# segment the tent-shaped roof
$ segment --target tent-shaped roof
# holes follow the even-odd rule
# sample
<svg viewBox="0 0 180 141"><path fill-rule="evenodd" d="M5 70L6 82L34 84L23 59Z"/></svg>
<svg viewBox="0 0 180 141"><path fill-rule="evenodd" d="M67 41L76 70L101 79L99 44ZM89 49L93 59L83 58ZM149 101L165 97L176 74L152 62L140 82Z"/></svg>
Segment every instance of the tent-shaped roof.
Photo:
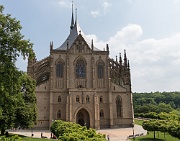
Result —
<svg viewBox="0 0 180 141"><path fill-rule="evenodd" d="M85 35L82 31L78 23L76 22L78 21L76 21L71 31L70 32L69 36L67 38L61 46L56 49L57 50L67 50L67 44L68 42L68 46L71 47L71 46L74 42L80 33L82 36L89 46L90 48L91 44L92 43L88 43L90 42L88 41L86 36ZM94 50L97 51L102 51L98 49L94 47Z"/></svg>

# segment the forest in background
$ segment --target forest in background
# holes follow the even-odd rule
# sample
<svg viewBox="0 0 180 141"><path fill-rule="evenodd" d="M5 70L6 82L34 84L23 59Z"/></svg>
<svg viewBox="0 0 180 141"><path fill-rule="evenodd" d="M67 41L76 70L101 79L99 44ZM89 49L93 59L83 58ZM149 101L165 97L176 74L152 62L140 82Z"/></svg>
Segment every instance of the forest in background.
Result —
<svg viewBox="0 0 180 141"><path fill-rule="evenodd" d="M155 138L156 131L164 132L164 138L166 132L170 134L170 135L179 139L180 139L180 92L153 92L149 93L133 93L134 118L144 118L149 120L144 120L143 124L142 125L145 130L154 132L154 140L156 137Z"/></svg>
<svg viewBox="0 0 180 141"><path fill-rule="evenodd" d="M149 93L133 93L133 101L134 111L135 117L142 117L152 112L157 113L165 112L168 113L173 111L177 111L175 112L180 113L180 92L151 92Z"/></svg>

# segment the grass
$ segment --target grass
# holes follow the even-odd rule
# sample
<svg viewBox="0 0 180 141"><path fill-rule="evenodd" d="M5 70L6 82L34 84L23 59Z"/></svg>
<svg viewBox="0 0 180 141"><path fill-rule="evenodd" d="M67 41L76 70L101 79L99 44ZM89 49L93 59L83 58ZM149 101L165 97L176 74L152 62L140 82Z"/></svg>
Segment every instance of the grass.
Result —
<svg viewBox="0 0 180 141"><path fill-rule="evenodd" d="M160 132L156 132L156 139L154 139L154 132L149 132L149 134L144 136L138 137L134 139L130 139L133 141L133 140L136 141L180 141L180 139L175 138L170 135L167 133L165 135L165 139L164 137L164 133ZM142 127L143 120L134 119L135 124L141 125Z"/></svg>
<svg viewBox="0 0 180 141"><path fill-rule="evenodd" d="M45 138L47 139L41 138L36 138L28 137L21 135L17 135L21 138L20 139L16 141L56 141L53 139L49 139ZM15 136L15 134L11 134L9 135L10 137Z"/></svg>
<svg viewBox="0 0 180 141"><path fill-rule="evenodd" d="M135 124L141 125L142 127L143 120L134 119Z"/></svg>
<svg viewBox="0 0 180 141"><path fill-rule="evenodd" d="M149 134L148 135L135 138L134 141L180 141L179 139L173 137L167 133L166 134L164 139L164 133L160 132L158 132L160 133L156 132L156 139L154 139L154 133L153 132L149 132ZM159 133L159 137L158 135ZM131 140L133 140L132 138Z"/></svg>

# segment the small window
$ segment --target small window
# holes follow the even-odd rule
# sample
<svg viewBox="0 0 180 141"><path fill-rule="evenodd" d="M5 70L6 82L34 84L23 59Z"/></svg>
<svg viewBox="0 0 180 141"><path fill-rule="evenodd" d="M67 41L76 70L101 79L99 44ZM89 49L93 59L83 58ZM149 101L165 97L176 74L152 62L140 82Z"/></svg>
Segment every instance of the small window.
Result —
<svg viewBox="0 0 180 141"><path fill-rule="evenodd" d="M100 97L100 103L104 102L103 101L103 97L101 95Z"/></svg>
<svg viewBox="0 0 180 141"><path fill-rule="evenodd" d="M90 101L89 95L87 95L86 98L86 103L89 103Z"/></svg>
<svg viewBox="0 0 180 141"><path fill-rule="evenodd" d="M79 102L79 96L76 97L76 102Z"/></svg>
<svg viewBox="0 0 180 141"><path fill-rule="evenodd" d="M61 102L61 96L58 96L58 102Z"/></svg>
<svg viewBox="0 0 180 141"><path fill-rule="evenodd" d="M61 117L61 111L59 109L57 113L57 118L60 119Z"/></svg>
<svg viewBox="0 0 180 141"><path fill-rule="evenodd" d="M100 113L100 118L104 118L104 112L101 108Z"/></svg>

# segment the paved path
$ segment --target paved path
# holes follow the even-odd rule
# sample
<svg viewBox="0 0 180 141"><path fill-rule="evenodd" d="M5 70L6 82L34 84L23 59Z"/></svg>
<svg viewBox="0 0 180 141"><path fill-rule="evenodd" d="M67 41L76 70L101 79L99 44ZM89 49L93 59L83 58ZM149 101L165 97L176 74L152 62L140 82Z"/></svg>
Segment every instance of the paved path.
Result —
<svg viewBox="0 0 180 141"><path fill-rule="evenodd" d="M125 141L129 140L127 138L128 136L133 134L133 129L131 128L120 128L116 129L105 129L99 130L96 132L101 133L107 135L111 136L110 137L110 141ZM51 134L49 130L33 130L34 137L37 138L41 138L41 133L43 133L43 136L47 136L45 137L50 138ZM18 130L14 131L8 131L11 133L18 134L31 137L32 133L32 131L30 130ZM147 133L141 126L137 125L136 124L134 128L134 132L135 136L137 134L141 134L143 133L145 135Z"/></svg>

